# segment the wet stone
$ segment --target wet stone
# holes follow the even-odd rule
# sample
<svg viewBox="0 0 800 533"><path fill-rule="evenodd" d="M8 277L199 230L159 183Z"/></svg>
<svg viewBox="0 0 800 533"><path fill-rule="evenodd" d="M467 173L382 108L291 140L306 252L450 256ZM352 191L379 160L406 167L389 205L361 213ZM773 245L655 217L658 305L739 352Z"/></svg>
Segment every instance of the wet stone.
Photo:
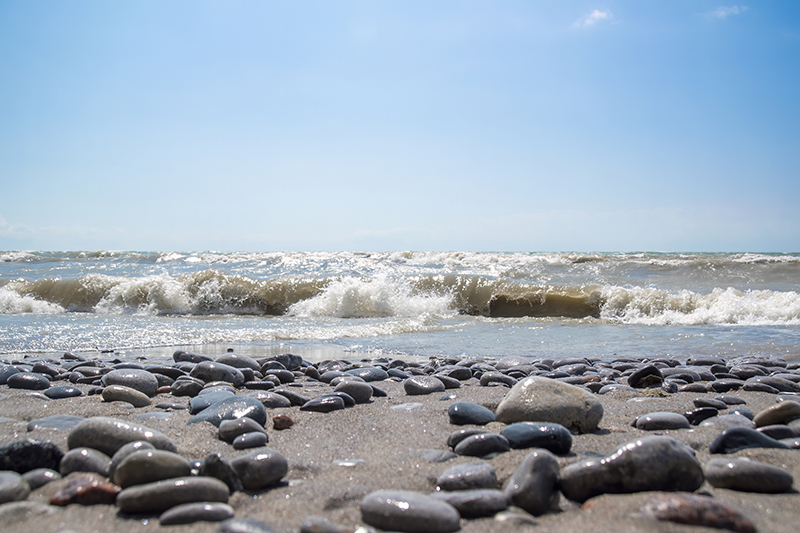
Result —
<svg viewBox="0 0 800 533"><path fill-rule="evenodd" d="M52 481L58 480L62 478L61 474L54 470L46 468L39 468L26 472L22 476L28 484L32 491L43 486Z"/></svg>
<svg viewBox="0 0 800 533"><path fill-rule="evenodd" d="M192 424L205 421L210 423L218 427L223 420L230 420L245 417L251 418L263 426L266 422L266 411L263 405L257 400L248 396L234 396L215 403L190 419L187 423Z"/></svg>
<svg viewBox="0 0 800 533"><path fill-rule="evenodd" d="M389 378L388 372L378 367L371 367L365 367L346 370L345 373L351 375L359 377L366 382L382 381Z"/></svg>
<svg viewBox="0 0 800 533"><path fill-rule="evenodd" d="M190 414L194 415L221 401L235 396L235 392L225 389L212 391L203 394L199 394L190 400L189 405L189 410Z"/></svg>
<svg viewBox="0 0 800 533"><path fill-rule="evenodd" d="M240 387L245 381L245 377L239 369L225 364L208 361L203 361L195 366L190 372L190 376L201 380L207 383L219 381L230 383L235 387Z"/></svg>
<svg viewBox="0 0 800 533"><path fill-rule="evenodd" d="M113 505L121 489L96 473L78 473L70 476L67 481L50 499L50 505L65 506L70 504L91 505L104 504Z"/></svg>
<svg viewBox="0 0 800 533"><path fill-rule="evenodd" d="M233 518L234 514L233 508L225 503L217 502L197 502L179 505L169 509L160 515L159 519L160 525L164 526L185 524L189 524L197 522L219 522Z"/></svg>
<svg viewBox="0 0 800 533"><path fill-rule="evenodd" d="M693 492L701 486L704 480L703 471L692 449L672 438L659 436L650 436L623 445L604 458L593 458L569 465L561 470L561 491L569 499L581 502L598 495L609 493L630 493L644 491L686 491ZM632 476L629 472L637 472L637 476Z"/></svg>
<svg viewBox="0 0 800 533"><path fill-rule="evenodd" d="M295 391L287 389L276 389L274 393L281 395L288 399L290 402L291 406L302 406L312 399Z"/></svg>
<svg viewBox="0 0 800 533"><path fill-rule="evenodd" d="M237 450L255 448L263 446L268 442L268 435L262 431L257 431L255 432L250 432L242 434L235 438L232 443L233 448Z"/></svg>
<svg viewBox="0 0 800 533"><path fill-rule="evenodd" d="M174 402L159 402L155 407L159 409L163 409L168 411L183 410L189 409L186 404Z"/></svg>
<svg viewBox="0 0 800 533"><path fill-rule="evenodd" d="M783 401L758 413L753 420L756 426L759 427L777 424L786 424L794 420L800 418L800 403L789 401Z"/></svg>
<svg viewBox="0 0 800 533"><path fill-rule="evenodd" d="M484 425L495 420L495 416L493 412L485 407L469 402L457 402L450 405L448 411L449 419L451 424L460 425Z"/></svg>
<svg viewBox="0 0 800 533"><path fill-rule="evenodd" d="M655 412L637 417L635 421L635 427L638 429L648 431L669 430L690 428L690 424L686 417L677 413L665 412Z"/></svg>
<svg viewBox="0 0 800 533"><path fill-rule="evenodd" d="M147 395L132 388L120 385L110 385L105 387L102 393L102 397L104 401L109 402L119 401L126 402L136 407L144 407L151 404L151 400Z"/></svg>
<svg viewBox="0 0 800 533"><path fill-rule="evenodd" d="M111 458L111 463L109 467L109 472L108 477L113 480L116 469L123 460L133 453L144 450L155 450L156 448L148 442L144 441L135 441L124 445L115 452Z"/></svg>
<svg viewBox="0 0 800 533"><path fill-rule="evenodd" d="M482 433L467 437L458 443L454 448L454 452L459 455L478 457L483 457L493 454L505 452L509 450L510 446L506 438L498 434L492 433Z"/></svg>
<svg viewBox="0 0 800 533"><path fill-rule="evenodd" d="M724 379L720 380L716 380L708 384L708 390L716 392L726 392L739 389L743 387L744 381L741 380Z"/></svg>
<svg viewBox="0 0 800 533"><path fill-rule="evenodd" d="M24 500L30 494L30 487L19 473L8 471L0 471L0 505L8 502Z"/></svg>
<svg viewBox="0 0 800 533"><path fill-rule="evenodd" d="M84 417L71 415L53 415L51 416L32 420L28 423L27 430L32 431L39 429L70 430L86 419Z"/></svg>
<svg viewBox="0 0 800 533"><path fill-rule="evenodd" d="M736 405L742 405L747 404L745 400L736 396L728 395L718 395L714 399L724 402L727 406Z"/></svg>
<svg viewBox="0 0 800 533"><path fill-rule="evenodd" d="M756 430L776 440L791 439L800 437L800 430L781 424L774 424L776 425L762 426Z"/></svg>
<svg viewBox="0 0 800 533"><path fill-rule="evenodd" d="M228 486L218 479L207 477L192 476L176 478L126 488L119 493L116 502L119 510L124 513L159 513L181 504L206 501L227 503L229 495Z"/></svg>
<svg viewBox="0 0 800 533"><path fill-rule="evenodd" d="M628 378L628 385L635 388L644 388L658 386L665 380L660 370L655 365L647 365L633 372Z"/></svg>
<svg viewBox="0 0 800 533"><path fill-rule="evenodd" d="M12 471L20 473L24 473L39 468L48 468L54 470L58 470L62 458L64 454L62 450L52 442L32 439L27 439L8 444L0 447L0 471Z"/></svg>
<svg viewBox="0 0 800 533"><path fill-rule="evenodd" d="M272 409L275 408L287 408L292 406L291 401L285 396L274 392L262 391L255 391L257 392L248 393L247 396L255 398L266 408Z"/></svg>
<svg viewBox="0 0 800 533"><path fill-rule="evenodd" d="M313 399L303 404L300 408L301 411L307 411L327 413L337 410L345 409L345 403L344 399L338 396L328 396Z"/></svg>
<svg viewBox="0 0 800 533"><path fill-rule="evenodd" d="M387 491L374 492L366 496L361 503L361 512L363 521L367 524L383 530L391 531L410 532L447 533L456 531L460 529L460 514L452 505L423 494L409 491Z"/></svg>
<svg viewBox="0 0 800 533"><path fill-rule="evenodd" d="M456 431L450 434L448 438L447 445L452 448L454 448L463 440L473 435L490 433L488 430L475 428L464 428Z"/></svg>
<svg viewBox="0 0 800 533"><path fill-rule="evenodd" d="M788 449L788 446L753 429L739 427L727 429L722 432L712 443L709 448L709 452L713 454L726 454L749 448L769 448Z"/></svg>
<svg viewBox="0 0 800 533"><path fill-rule="evenodd" d="M494 489L476 489L453 492L436 492L431 494L432 497L446 502L454 507L462 517L473 518L491 516L508 508L508 498L504 492Z"/></svg>
<svg viewBox="0 0 800 533"><path fill-rule="evenodd" d="M509 425L499 433L509 441L510 446L515 449L542 448L558 455L568 454L572 445L572 436L568 429L559 424L548 422L518 422Z"/></svg>
<svg viewBox="0 0 800 533"><path fill-rule="evenodd" d="M373 394L373 390L372 386L364 382L344 381L335 386L334 392L342 392L352 397L356 403L361 404L369 402Z"/></svg>
<svg viewBox="0 0 800 533"><path fill-rule="evenodd" d="M642 510L643 515L659 520L733 531L737 533L756 533L757 529L750 520L731 507L710 497L691 494L656 494Z"/></svg>
<svg viewBox="0 0 800 533"><path fill-rule="evenodd" d="M161 450L139 450L125 457L115 469L113 481L122 488L149 483L171 478L189 476L191 472L191 465L187 460L178 454Z"/></svg>
<svg viewBox="0 0 800 533"><path fill-rule="evenodd" d="M431 376L412 376L403 382L404 389L407 395L425 395L445 391L445 387L441 380Z"/></svg>
<svg viewBox="0 0 800 533"><path fill-rule="evenodd" d="M231 465L241 481L244 488L248 490L260 490L275 485L281 481L288 471L288 463L284 456L275 450L264 447L255 450L245 455L239 456L231 461Z"/></svg>
<svg viewBox="0 0 800 533"><path fill-rule="evenodd" d="M692 425L698 425L705 420L716 416L719 414L719 410L713 407L707 406L705 407L698 407L691 411L685 413L684 416L689 422Z"/></svg>
<svg viewBox="0 0 800 533"><path fill-rule="evenodd" d="M541 515L557 508L559 497L558 487L560 470L558 462L555 456L546 450L537 450L528 454L523 460L507 483L504 491L510 503L522 509L535 516Z"/></svg>
<svg viewBox="0 0 800 533"><path fill-rule="evenodd" d="M761 462L748 460L743 458L716 458L708 461L705 468L705 477L710 484L717 488L725 488L739 491L765 493L778 493L787 492L792 489L793 479L792 475L782 468Z"/></svg>
<svg viewBox="0 0 800 533"><path fill-rule="evenodd" d="M50 380L45 375L36 373L24 372L19 372L8 377L6 384L13 389L38 390L47 390L50 386Z"/></svg>
<svg viewBox="0 0 800 533"><path fill-rule="evenodd" d="M158 381L156 377L148 371L141 369L118 369L110 372L104 375L101 380L104 386L119 385L131 388L144 394L149 397L155 396L158 386Z"/></svg>
<svg viewBox="0 0 800 533"><path fill-rule="evenodd" d="M345 407L353 407L357 404L354 398L344 392L340 391L336 391L331 393L324 394L319 398L336 397L340 397L344 401Z"/></svg>
<svg viewBox="0 0 800 533"><path fill-rule="evenodd" d="M85 396L84 392L78 388L71 385L60 385L45 390L44 394L51 399L60 399Z"/></svg>
<svg viewBox="0 0 800 533"><path fill-rule="evenodd" d="M188 396L189 397L193 397L197 396L204 386L202 384L192 380L176 380L170 387L171 393L173 396L180 397Z"/></svg>
<svg viewBox="0 0 800 533"><path fill-rule="evenodd" d="M437 480L437 486L440 490L447 491L456 491L480 489L497 489L497 476L494 468L489 462L481 462L479 463L468 463L457 465L449 469L439 476Z"/></svg>
<svg viewBox="0 0 800 533"><path fill-rule="evenodd" d="M223 456L219 453L215 452L208 455L203 461L199 469L199 475L211 477L218 479L225 483L229 488L231 493L243 490L242 484L238 476L234 470L230 462Z"/></svg>
<svg viewBox="0 0 800 533"><path fill-rule="evenodd" d="M301 525L300 529L300 533L350 533L349 529L338 526L324 517L314 516L306 518Z"/></svg>
<svg viewBox="0 0 800 533"><path fill-rule="evenodd" d="M719 399L701 398L697 398L693 400L693 405L697 408L710 407L718 410L723 410L728 408L728 404L723 401Z"/></svg>
<svg viewBox="0 0 800 533"><path fill-rule="evenodd" d="M11 365L0 365L0 384L6 384L9 377L20 372L20 370Z"/></svg>
<svg viewBox="0 0 800 533"><path fill-rule="evenodd" d="M67 444L70 449L81 447L92 448L112 456L116 451L127 443L142 440L149 442L156 448L175 452L176 448L174 444L166 435L142 425L132 422L105 417L93 417L82 422L71 431L68 437Z"/></svg>
<svg viewBox="0 0 800 533"><path fill-rule="evenodd" d="M217 533L275 533L273 529L269 527L266 523L254 519L240 518L232 518L221 523Z"/></svg>
<svg viewBox="0 0 800 533"><path fill-rule="evenodd" d="M107 476L111 461L109 456L97 450L89 448L82 447L72 449L67 452L62 459L59 467L59 471L63 477L73 472L89 472Z"/></svg>

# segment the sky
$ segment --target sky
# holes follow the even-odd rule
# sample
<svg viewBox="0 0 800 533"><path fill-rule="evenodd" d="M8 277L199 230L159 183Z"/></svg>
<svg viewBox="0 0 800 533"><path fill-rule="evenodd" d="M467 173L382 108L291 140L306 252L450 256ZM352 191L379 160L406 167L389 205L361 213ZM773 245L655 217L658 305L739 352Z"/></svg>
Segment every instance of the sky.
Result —
<svg viewBox="0 0 800 533"><path fill-rule="evenodd" d="M0 250L280 251L285 250L663 251L800 252L800 6L798 2L721 3L717 1L336 1L107 1L3 0L0 4Z"/></svg>

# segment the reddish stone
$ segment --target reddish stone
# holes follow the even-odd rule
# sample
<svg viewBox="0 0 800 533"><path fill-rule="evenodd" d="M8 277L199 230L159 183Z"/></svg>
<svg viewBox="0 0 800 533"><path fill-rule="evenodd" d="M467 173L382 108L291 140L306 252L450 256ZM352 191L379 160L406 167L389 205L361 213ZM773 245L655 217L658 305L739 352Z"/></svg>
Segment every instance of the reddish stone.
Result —
<svg viewBox="0 0 800 533"><path fill-rule="evenodd" d="M737 533L753 533L757 531L754 523L733 508L710 497L690 494L671 493L657 493L643 509L643 514L656 519L684 524L731 530Z"/></svg>
<svg viewBox="0 0 800 533"><path fill-rule="evenodd" d="M281 414L282 415L277 415L273 417L273 425L274 429L279 430L287 429L291 427L294 423L292 419L289 416Z"/></svg>
<svg viewBox="0 0 800 533"><path fill-rule="evenodd" d="M72 503L84 505L107 504L114 504L117 496L121 489L120 487L109 482L104 478L96 474L88 473L81 473L69 477L67 482L50 500L51 505L65 506Z"/></svg>

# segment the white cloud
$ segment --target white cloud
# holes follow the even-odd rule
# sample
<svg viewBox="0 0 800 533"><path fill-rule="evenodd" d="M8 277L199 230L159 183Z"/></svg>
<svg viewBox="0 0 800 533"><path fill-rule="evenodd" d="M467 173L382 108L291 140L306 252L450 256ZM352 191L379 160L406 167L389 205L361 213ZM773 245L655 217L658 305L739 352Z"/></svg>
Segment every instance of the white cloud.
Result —
<svg viewBox="0 0 800 533"><path fill-rule="evenodd" d="M595 9L589 14L581 18L573 24L576 27L589 27L594 25L600 22L613 20L613 15L610 10L603 11Z"/></svg>
<svg viewBox="0 0 800 533"><path fill-rule="evenodd" d="M741 14L749 8L746 6L741 6L735 5L730 7L726 6L721 6L707 15L714 18L725 19L730 16L737 15Z"/></svg>
<svg viewBox="0 0 800 533"><path fill-rule="evenodd" d="M25 237L30 235L35 232L31 227L20 224L9 223L0 213L0 236L15 238Z"/></svg>

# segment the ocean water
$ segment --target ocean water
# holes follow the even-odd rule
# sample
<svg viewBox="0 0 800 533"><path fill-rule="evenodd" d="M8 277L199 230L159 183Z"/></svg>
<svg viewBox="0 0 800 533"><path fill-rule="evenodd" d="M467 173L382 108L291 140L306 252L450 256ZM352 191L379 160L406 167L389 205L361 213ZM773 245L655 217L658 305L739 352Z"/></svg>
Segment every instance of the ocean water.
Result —
<svg viewBox="0 0 800 533"><path fill-rule="evenodd" d="M229 348L256 357L289 351L311 360L389 356L416 358L520 355L551 358L632 356L771 355L800 360L800 254L619 253L319 252L222 253L214 252L0 252L0 358L11 359L31 354L113 353L118 357L170 358L175 348L219 355Z"/></svg>

